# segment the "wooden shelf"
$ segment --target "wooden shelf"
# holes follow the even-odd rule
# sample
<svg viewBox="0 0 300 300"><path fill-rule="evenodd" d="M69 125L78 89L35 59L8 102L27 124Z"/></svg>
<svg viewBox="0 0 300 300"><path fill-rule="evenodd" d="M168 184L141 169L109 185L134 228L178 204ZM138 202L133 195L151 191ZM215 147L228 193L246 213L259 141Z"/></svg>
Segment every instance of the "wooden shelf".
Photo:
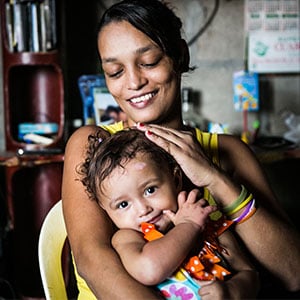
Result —
<svg viewBox="0 0 300 300"><path fill-rule="evenodd" d="M3 70L4 113L5 151L0 152L0 166L4 167L5 184L3 193L6 201L8 225L12 238L9 257L5 258L10 268L11 277L18 299L43 299L43 291L40 276L37 253L37 246L40 228L45 217L52 206L61 199L61 189L64 155L64 129L65 119L64 112L65 108L64 101L64 78L62 69L61 52L59 48L53 49L52 45L57 47L59 43L56 39L56 31L55 36L55 42L49 44L49 51L37 52L20 52L17 43L12 52L8 46L8 39L5 9L5 5L9 0L0 0L1 23L0 27L2 40ZM28 123L34 125L45 125L51 123L54 129L51 133L52 140L50 144L36 143L25 141L19 126ZM39 1L10 1L11 6L18 5L29 7L45 4L44 0ZM22 155L18 154L18 149L35 151ZM26 49L32 49L32 44L27 43ZM37 133L43 135L47 131ZM51 26L52 30L57 26ZM37 49L45 49L44 46Z"/></svg>

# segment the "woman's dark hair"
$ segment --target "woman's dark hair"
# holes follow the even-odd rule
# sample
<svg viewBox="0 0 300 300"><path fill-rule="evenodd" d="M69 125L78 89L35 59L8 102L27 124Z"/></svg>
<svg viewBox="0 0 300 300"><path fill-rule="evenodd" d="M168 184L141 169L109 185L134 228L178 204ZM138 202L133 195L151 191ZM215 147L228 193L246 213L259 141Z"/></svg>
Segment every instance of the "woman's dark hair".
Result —
<svg viewBox="0 0 300 300"><path fill-rule="evenodd" d="M187 46L181 37L182 21L174 13L172 9L163 1L155 0L125 0L111 6L104 14L98 26L98 34L100 33L102 28L112 22L117 22L126 21L145 34L152 40L173 60L174 64L175 70L183 73L193 69L189 67L189 55Z"/></svg>
<svg viewBox="0 0 300 300"><path fill-rule="evenodd" d="M98 192L102 191L101 184L105 178L107 178L116 167L124 167L128 161L136 157L137 153L147 155L156 165L173 174L175 168L179 168L177 163L173 157L163 149L152 142L145 136L145 133L135 129L127 129L118 132L104 139L100 138L98 134L90 135L86 158L84 163L80 165L78 172L82 176L81 181L85 187L91 199L100 201L97 196Z"/></svg>

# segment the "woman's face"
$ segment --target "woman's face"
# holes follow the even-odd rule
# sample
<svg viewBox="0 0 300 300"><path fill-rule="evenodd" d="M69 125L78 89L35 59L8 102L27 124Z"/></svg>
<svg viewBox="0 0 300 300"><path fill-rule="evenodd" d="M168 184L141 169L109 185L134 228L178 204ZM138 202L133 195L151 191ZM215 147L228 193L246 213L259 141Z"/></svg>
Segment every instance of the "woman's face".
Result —
<svg viewBox="0 0 300 300"><path fill-rule="evenodd" d="M113 22L107 25L101 30L98 40L98 47L106 80L107 85L110 92L122 109L128 116L128 125L131 126L138 122L163 124L176 128L181 126L180 74L175 74L172 60L147 36L129 23L125 21Z"/></svg>

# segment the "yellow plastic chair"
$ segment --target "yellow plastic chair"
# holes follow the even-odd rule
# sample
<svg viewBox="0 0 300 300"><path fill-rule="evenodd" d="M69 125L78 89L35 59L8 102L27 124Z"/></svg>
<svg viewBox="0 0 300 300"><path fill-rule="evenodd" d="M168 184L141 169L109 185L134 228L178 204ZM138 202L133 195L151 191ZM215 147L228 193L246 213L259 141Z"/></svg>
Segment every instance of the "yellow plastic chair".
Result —
<svg viewBox="0 0 300 300"><path fill-rule="evenodd" d="M39 237L38 250L39 265L43 287L46 299L49 300L67 300L67 292L63 274L62 261L62 255L63 249L67 236L67 234L62 211L62 201L60 200L49 211L42 225Z"/></svg>

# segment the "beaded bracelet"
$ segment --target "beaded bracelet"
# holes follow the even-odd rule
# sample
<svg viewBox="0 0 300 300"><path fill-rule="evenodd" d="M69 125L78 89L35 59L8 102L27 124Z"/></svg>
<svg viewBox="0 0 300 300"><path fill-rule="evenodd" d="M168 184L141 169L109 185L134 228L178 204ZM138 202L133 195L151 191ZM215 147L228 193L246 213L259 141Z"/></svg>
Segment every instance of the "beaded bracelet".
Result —
<svg viewBox="0 0 300 300"><path fill-rule="evenodd" d="M241 223L252 216L256 210L255 203L256 205L256 202L254 198L251 198L253 199L249 202L244 211L241 215L237 217L232 220L233 221L239 224Z"/></svg>
<svg viewBox="0 0 300 300"><path fill-rule="evenodd" d="M226 206L222 209L225 214L227 214L229 213L241 204L245 199L248 193L248 192L244 186L242 185L241 184L242 189L240 194L236 200L231 204L227 206Z"/></svg>

